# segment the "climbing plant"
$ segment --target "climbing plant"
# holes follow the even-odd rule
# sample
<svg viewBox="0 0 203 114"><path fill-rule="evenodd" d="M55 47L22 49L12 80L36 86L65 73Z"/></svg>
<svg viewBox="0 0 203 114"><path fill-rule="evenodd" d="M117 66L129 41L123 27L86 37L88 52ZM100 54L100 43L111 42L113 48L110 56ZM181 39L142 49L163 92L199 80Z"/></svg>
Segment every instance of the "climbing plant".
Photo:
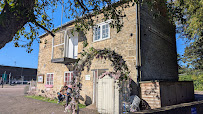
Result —
<svg viewBox="0 0 203 114"><path fill-rule="evenodd" d="M126 64L121 55L117 54L116 52L109 49L103 48L105 49L96 49L92 47L86 50L82 50L84 51L81 53L82 57L75 63L74 68L73 74L74 76L73 80L71 84L72 84L73 91L72 92L72 100L68 106L68 110L72 110L73 114L75 113L77 105L79 101L80 93L81 87L82 89L82 84L80 83L81 79L81 72L84 71L85 65L87 68L87 70L90 70L91 64L91 62L94 58L99 59L107 59L111 61L112 62L111 66L114 68L114 72L106 72L102 74L99 78L101 78L105 76L106 75L108 75L112 77L117 80L118 80L118 84L120 88L122 88L121 82L128 82L129 80L129 70ZM122 92L122 89L120 89L120 91L118 92ZM129 89L129 86L128 87Z"/></svg>

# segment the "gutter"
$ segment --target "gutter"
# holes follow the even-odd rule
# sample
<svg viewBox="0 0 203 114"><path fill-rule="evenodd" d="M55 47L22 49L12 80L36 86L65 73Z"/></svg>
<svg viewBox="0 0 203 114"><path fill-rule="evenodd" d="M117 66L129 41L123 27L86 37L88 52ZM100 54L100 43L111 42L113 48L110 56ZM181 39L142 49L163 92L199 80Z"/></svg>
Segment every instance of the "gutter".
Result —
<svg viewBox="0 0 203 114"><path fill-rule="evenodd" d="M136 5L136 12L137 10L136 15L136 62L137 76L137 85L139 88L140 85L139 84L141 80L140 69L141 65L140 58L140 2L142 1L138 0L138 3Z"/></svg>

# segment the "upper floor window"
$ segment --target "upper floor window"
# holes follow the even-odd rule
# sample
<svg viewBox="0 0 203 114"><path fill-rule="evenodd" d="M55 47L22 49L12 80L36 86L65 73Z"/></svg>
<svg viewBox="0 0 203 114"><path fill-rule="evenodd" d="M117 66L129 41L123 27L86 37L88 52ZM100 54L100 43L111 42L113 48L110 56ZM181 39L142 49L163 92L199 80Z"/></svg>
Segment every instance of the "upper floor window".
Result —
<svg viewBox="0 0 203 114"><path fill-rule="evenodd" d="M97 41L105 39L110 38L110 29L109 22L105 22L98 24L95 28L94 26L93 40L93 41Z"/></svg>
<svg viewBox="0 0 203 114"><path fill-rule="evenodd" d="M53 85L53 73L47 73L46 81L46 85Z"/></svg>
<svg viewBox="0 0 203 114"><path fill-rule="evenodd" d="M78 53L78 39L79 33L75 31L72 32L72 29L68 30L66 30L60 31L56 33L55 37L53 37L52 48L52 59L65 58L77 59Z"/></svg>

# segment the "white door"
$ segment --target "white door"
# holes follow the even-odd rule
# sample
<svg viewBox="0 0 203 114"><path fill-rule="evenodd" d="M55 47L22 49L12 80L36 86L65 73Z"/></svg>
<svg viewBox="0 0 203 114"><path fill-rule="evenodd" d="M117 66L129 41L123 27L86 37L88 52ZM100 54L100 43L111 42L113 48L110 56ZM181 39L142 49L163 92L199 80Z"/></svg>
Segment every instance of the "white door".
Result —
<svg viewBox="0 0 203 114"><path fill-rule="evenodd" d="M69 42L68 55L69 58L73 58L77 59L78 51L78 34L79 33L75 32L73 37L72 33L70 34L69 35Z"/></svg>
<svg viewBox="0 0 203 114"><path fill-rule="evenodd" d="M115 114L119 114L119 105L120 107L119 98L119 92L117 88L119 88L115 85L118 84L114 82L115 80L109 76L108 75L102 78L103 79L98 79L98 100L97 104L98 112L100 113Z"/></svg>

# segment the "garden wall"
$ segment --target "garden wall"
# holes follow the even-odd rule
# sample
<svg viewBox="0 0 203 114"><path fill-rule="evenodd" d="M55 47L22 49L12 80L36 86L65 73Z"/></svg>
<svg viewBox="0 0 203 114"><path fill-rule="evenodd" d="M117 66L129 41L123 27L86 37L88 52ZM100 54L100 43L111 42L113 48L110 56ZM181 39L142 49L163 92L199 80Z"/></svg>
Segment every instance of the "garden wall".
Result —
<svg viewBox="0 0 203 114"><path fill-rule="evenodd" d="M202 114L203 112L203 100L201 101L197 101L186 103L179 104L177 105L168 106L160 108L149 110L143 110L142 112L138 112L132 113L130 114Z"/></svg>
<svg viewBox="0 0 203 114"><path fill-rule="evenodd" d="M141 95L142 99L143 99L149 104L152 109L156 108L160 108L160 107L172 105L186 102L190 102L194 100L194 91L193 82L191 81L173 82L167 82L163 81L157 82L144 81L146 82L141 82L140 87L141 85Z"/></svg>

